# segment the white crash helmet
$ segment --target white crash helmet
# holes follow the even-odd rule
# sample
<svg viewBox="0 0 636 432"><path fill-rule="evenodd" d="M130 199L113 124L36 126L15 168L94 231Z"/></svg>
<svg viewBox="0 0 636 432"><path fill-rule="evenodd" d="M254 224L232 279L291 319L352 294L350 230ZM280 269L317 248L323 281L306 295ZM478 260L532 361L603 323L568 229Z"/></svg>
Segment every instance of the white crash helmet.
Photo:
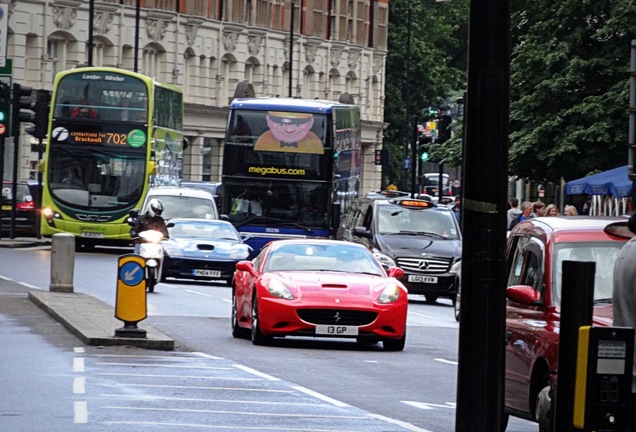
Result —
<svg viewBox="0 0 636 432"><path fill-rule="evenodd" d="M158 199L154 198L149 201L148 210L147 209L148 214L152 217L159 216L161 216L162 213L164 208L162 202Z"/></svg>

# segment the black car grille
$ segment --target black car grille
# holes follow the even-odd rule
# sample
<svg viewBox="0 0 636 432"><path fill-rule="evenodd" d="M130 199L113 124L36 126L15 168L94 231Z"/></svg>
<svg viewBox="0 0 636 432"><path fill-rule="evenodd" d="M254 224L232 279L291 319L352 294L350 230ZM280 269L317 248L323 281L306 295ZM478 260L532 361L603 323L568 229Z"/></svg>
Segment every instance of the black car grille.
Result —
<svg viewBox="0 0 636 432"><path fill-rule="evenodd" d="M301 309L297 311L298 316L304 321L312 324L321 325L340 325L361 326L371 324L377 317L377 313L373 312L365 311L331 309Z"/></svg>
<svg viewBox="0 0 636 432"><path fill-rule="evenodd" d="M422 258L397 258L397 265L405 271L410 273L433 274L438 274L447 273L450 269L452 259L448 258L435 257L429 258Z"/></svg>
<svg viewBox="0 0 636 432"><path fill-rule="evenodd" d="M202 270L218 270L228 272L233 272L235 267L235 263L233 262L230 263L226 262L217 262L198 260L182 260L182 267L189 270L199 269Z"/></svg>

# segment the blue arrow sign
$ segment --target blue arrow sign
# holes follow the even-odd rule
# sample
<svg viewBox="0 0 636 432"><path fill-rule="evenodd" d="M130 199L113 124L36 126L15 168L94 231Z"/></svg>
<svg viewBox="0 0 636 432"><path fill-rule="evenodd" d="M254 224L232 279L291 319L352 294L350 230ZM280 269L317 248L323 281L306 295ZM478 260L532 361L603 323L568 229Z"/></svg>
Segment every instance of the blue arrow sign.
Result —
<svg viewBox="0 0 636 432"><path fill-rule="evenodd" d="M139 263L135 262L126 262L120 269L119 277L121 281L127 285L132 286L138 285L142 280L144 276L144 269Z"/></svg>

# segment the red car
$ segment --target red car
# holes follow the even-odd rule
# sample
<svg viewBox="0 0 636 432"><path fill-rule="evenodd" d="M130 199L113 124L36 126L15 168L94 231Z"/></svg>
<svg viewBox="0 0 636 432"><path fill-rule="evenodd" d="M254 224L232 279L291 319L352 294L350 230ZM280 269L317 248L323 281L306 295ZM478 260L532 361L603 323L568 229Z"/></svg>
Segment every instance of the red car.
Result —
<svg viewBox="0 0 636 432"><path fill-rule="evenodd" d="M557 366L562 277L562 261L596 261L593 325L608 326L612 324L612 298L614 261L627 238L626 217L544 217L529 219L518 224L510 233L507 243L507 266L508 270L506 324L505 377L505 410L507 414L539 422L539 431L547 431L549 427L550 403L550 386L555 382Z"/></svg>
<svg viewBox="0 0 636 432"><path fill-rule="evenodd" d="M275 240L266 245L252 261L241 261L237 263L232 285L232 333L234 337L250 336L255 345L267 344L275 337L294 336L340 338L353 338L365 343L382 341L386 351L402 351L405 345L408 300L406 288L396 279L403 275L403 271L395 266L385 270L370 251L362 245L334 240L302 240Z"/></svg>

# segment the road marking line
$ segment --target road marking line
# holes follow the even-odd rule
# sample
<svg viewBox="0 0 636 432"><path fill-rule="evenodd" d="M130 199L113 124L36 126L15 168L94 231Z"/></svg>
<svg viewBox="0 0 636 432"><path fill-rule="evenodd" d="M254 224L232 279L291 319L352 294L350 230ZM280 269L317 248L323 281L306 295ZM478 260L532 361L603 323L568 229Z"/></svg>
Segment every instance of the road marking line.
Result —
<svg viewBox="0 0 636 432"><path fill-rule="evenodd" d="M192 290L187 289L184 291L191 293L206 297L211 298L209 297L213 297L211 295L207 294Z"/></svg>
<svg viewBox="0 0 636 432"><path fill-rule="evenodd" d="M74 404L74 423L88 423L87 401L75 401Z"/></svg>
<svg viewBox="0 0 636 432"><path fill-rule="evenodd" d="M145 367L160 368L173 368L190 369L213 370L234 370L230 367L200 366L190 365L175 365L163 364L141 363L129 363L107 362L96 362L95 365L116 366Z"/></svg>
<svg viewBox="0 0 636 432"><path fill-rule="evenodd" d="M100 407L106 409L127 410L134 411L149 411L172 412L205 413L209 414L244 415L255 417L257 416L264 417L279 417L310 418L333 419L339 419L362 420L368 419L368 415L359 416L355 415L332 415L310 414L286 413L255 412L253 411L232 411L216 410L194 409L170 408L146 407L114 406L111 405L102 406Z"/></svg>
<svg viewBox="0 0 636 432"><path fill-rule="evenodd" d="M73 383L73 393L76 394L85 394L85 377L75 377Z"/></svg>
<svg viewBox="0 0 636 432"><path fill-rule="evenodd" d="M109 376L132 377L160 378L171 378L186 379L209 380L217 380L240 381L261 381L257 378L239 378L241 377L230 378L222 376L218 377L212 376L202 376L180 375L168 375L150 374L128 373L116 373L105 372L101 373L96 373L96 375Z"/></svg>
<svg viewBox="0 0 636 432"><path fill-rule="evenodd" d="M267 374L261 372L243 365L238 364L234 364L233 366L244 371L260 377L266 379L270 381L280 381L280 379Z"/></svg>
<svg viewBox="0 0 636 432"><path fill-rule="evenodd" d="M76 347L73 349L75 353L85 353L85 351L84 347Z"/></svg>
<svg viewBox="0 0 636 432"><path fill-rule="evenodd" d="M239 426L233 425L215 425L184 423L151 422L131 421L104 421L103 424L116 425L156 426L161 426L179 429L185 428L187 427L199 429L212 429L235 430L244 431L245 429L244 425ZM287 432L355 432L357 431L338 429L317 429L304 427L296 428L286 428L265 426L261 427L257 426L251 426L248 428L252 431L264 431Z"/></svg>
<svg viewBox="0 0 636 432"><path fill-rule="evenodd" d="M279 393L283 394L284 393L291 394L295 392L289 390L284 390L266 389L256 388L226 387L195 386L169 385L145 384L126 384L127 387L161 388L178 389L210 390L233 391L248 392Z"/></svg>
<svg viewBox="0 0 636 432"><path fill-rule="evenodd" d="M295 389L308 395L312 396L336 406L341 407L350 407L350 405L314 391L301 386L291 386Z"/></svg>
<svg viewBox="0 0 636 432"><path fill-rule="evenodd" d="M73 371L76 372L83 372L85 371L85 367L84 358L82 357L77 357L73 359Z"/></svg>
<svg viewBox="0 0 636 432"><path fill-rule="evenodd" d="M176 401L204 402L213 403L226 403L235 405L238 404L266 405L304 406L317 407L326 407L326 404L291 402L286 401L282 402L262 401L253 401L245 400L227 399L193 398L169 397L145 395L126 395L101 393L100 397L108 397L124 399L149 400Z"/></svg>
<svg viewBox="0 0 636 432"><path fill-rule="evenodd" d="M454 365L458 365L458 363L457 361L453 361L439 358L435 358L434 360L440 362L449 364Z"/></svg>
<svg viewBox="0 0 636 432"><path fill-rule="evenodd" d="M432 410L436 408L456 409L455 405L450 403L444 404L426 403L422 402L410 401L401 401L402 403L413 406L414 407L425 410Z"/></svg>
<svg viewBox="0 0 636 432"><path fill-rule="evenodd" d="M398 425L408 430L415 432L432 432L430 430L418 427L409 423L394 419L380 415L374 414L369 414L370 417L385 421L394 424Z"/></svg>
<svg viewBox="0 0 636 432"><path fill-rule="evenodd" d="M196 356L212 359L219 360L224 360L224 358L200 352L194 352L190 354L192 354Z"/></svg>
<svg viewBox="0 0 636 432"><path fill-rule="evenodd" d="M19 282L17 283L28 288L42 290L42 288L29 284L25 282Z"/></svg>
<svg viewBox="0 0 636 432"><path fill-rule="evenodd" d="M7 281L12 281L12 279L8 277L1 275L0 274L0 279Z"/></svg>

